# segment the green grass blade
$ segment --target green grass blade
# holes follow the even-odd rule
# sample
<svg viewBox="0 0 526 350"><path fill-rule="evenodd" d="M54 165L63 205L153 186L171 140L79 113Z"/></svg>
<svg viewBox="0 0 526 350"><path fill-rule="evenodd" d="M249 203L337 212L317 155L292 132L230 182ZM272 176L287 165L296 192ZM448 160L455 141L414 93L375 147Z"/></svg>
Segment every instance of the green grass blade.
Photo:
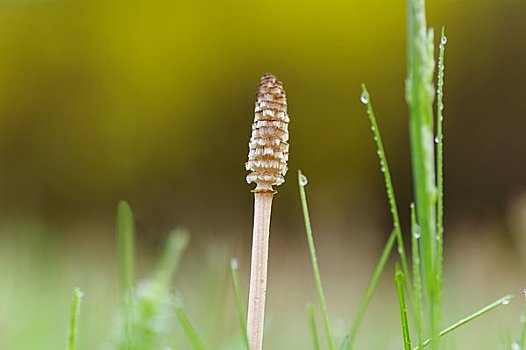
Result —
<svg viewBox="0 0 526 350"><path fill-rule="evenodd" d="M420 344L423 340L424 327L423 324L423 308L422 291L421 268L420 260L419 241L421 233L416 220L415 204L411 204L410 208L411 212L411 228L412 250L413 285L414 298L415 302L414 315L416 329L417 340Z"/></svg>
<svg viewBox="0 0 526 350"><path fill-rule="evenodd" d="M443 280L443 239L444 227L443 220L444 196L443 161L443 111L444 107L443 100L444 72L445 66L444 62L445 46L447 42L447 38L445 35L445 28L442 26L441 36L439 46L439 51L437 75L437 128L435 142L436 142L437 182L437 260L437 289L439 294L438 298L441 300Z"/></svg>
<svg viewBox="0 0 526 350"><path fill-rule="evenodd" d="M169 287L174 275L178 269L182 258L190 240L190 234L186 231L181 229L177 229L170 232L162 254L155 272L154 281L160 286L165 288Z"/></svg>
<svg viewBox="0 0 526 350"><path fill-rule="evenodd" d="M351 327L347 344L344 350L350 350L354 345L356 336L361 325L364 317L373 295L389 257L397 237L397 232L393 230L388 239L385 245L381 256L377 264L370 282L358 309L356 317Z"/></svg>
<svg viewBox="0 0 526 350"><path fill-rule="evenodd" d="M204 344L200 337L190 322L189 319L184 310L182 300L176 296L174 302L175 300L175 312L181 326L185 334L193 349L198 350L204 350L205 348Z"/></svg>
<svg viewBox="0 0 526 350"><path fill-rule="evenodd" d="M74 350L75 348L76 340L76 336L78 332L78 319L80 314L81 304L82 299L83 295L82 291L78 288L76 288L73 293L73 297L71 305L71 315L69 331L69 343L68 350Z"/></svg>
<svg viewBox="0 0 526 350"><path fill-rule="evenodd" d="M466 324L487 313L492 310L500 306L507 305L510 303L514 296L512 295L507 295L482 308L474 313L458 321L452 325L439 332L439 336L441 337L446 335ZM419 350L424 348L431 343L431 339L427 339L420 345L414 348L413 350Z"/></svg>
<svg viewBox="0 0 526 350"><path fill-rule="evenodd" d="M350 340L350 337L348 336L346 336L344 340L341 344L339 348L339 350L344 350L348 348Z"/></svg>
<svg viewBox="0 0 526 350"><path fill-rule="evenodd" d="M521 328L521 332L519 338L517 342L518 346L518 349L522 349L520 350L526 349L526 290L524 290L524 296L525 300L523 313L522 313L520 318Z"/></svg>
<svg viewBox="0 0 526 350"><path fill-rule="evenodd" d="M134 281L134 274L135 234L133 214L131 208L128 203L124 201L120 201L118 205L117 221L118 243L119 269L120 284L121 290L121 295L125 295L132 290Z"/></svg>
<svg viewBox="0 0 526 350"><path fill-rule="evenodd" d="M425 0L408 0L408 76L406 82L406 99L409 107L410 117L410 138L412 161L413 183L413 190L415 197L417 220L421 229L420 248L424 290L426 298L428 327L432 340L431 349L437 350L439 345L439 331L441 302L439 288L436 277L441 274L437 262L442 260L437 254L436 230L437 232L436 217L437 191L436 186L433 105L435 91L433 81L435 64L434 59L434 53L433 32L427 29L425 6Z"/></svg>
<svg viewBox="0 0 526 350"><path fill-rule="evenodd" d="M400 310L401 321L403 337L404 349L407 350L411 350L411 344L407 313L407 306L405 301L404 288L404 277L403 273L400 268L399 264L397 262L395 270L395 280L397 288Z"/></svg>
<svg viewBox="0 0 526 350"><path fill-rule="evenodd" d="M365 85L362 83L362 93L360 97L361 102L366 105L366 109L377 150L377 154L379 158L380 166L384 179L387 195L392 216L394 229L397 235L398 247L402 269L405 275L409 276L409 266L404 246L401 229L396 199L392 182L391 174L384 148L382 139L377 122L372 104L370 95ZM410 282L407 278L408 286L410 291Z"/></svg>
<svg viewBox="0 0 526 350"><path fill-rule="evenodd" d="M323 288L315 249L309 212L307 203L305 187L308 181L305 175L298 171L298 179L300 196L308 244L317 291L322 313L324 327L328 345L330 350L334 350L334 345L327 307Z"/></svg>
<svg viewBox="0 0 526 350"><path fill-rule="evenodd" d="M117 216L118 253L119 265L119 278L121 295L121 309L124 320L124 337L123 341L125 350L131 348L131 330L133 321L132 318L132 305L134 278L135 241L135 235L134 220L131 208L128 203L124 201L120 201L118 205Z"/></svg>
<svg viewBox="0 0 526 350"><path fill-rule="evenodd" d="M318 335L318 329L316 321L315 311L315 307L314 305L309 303L306 308L306 310L310 326L312 340L313 342L313 346L314 350L321 350L321 347Z"/></svg>
<svg viewBox="0 0 526 350"><path fill-rule="evenodd" d="M236 307L239 324L244 344L244 349L249 350L249 342L247 332L247 323L245 315L245 307L243 301L242 293L237 272L239 267L238 260L232 257L231 261L230 268Z"/></svg>

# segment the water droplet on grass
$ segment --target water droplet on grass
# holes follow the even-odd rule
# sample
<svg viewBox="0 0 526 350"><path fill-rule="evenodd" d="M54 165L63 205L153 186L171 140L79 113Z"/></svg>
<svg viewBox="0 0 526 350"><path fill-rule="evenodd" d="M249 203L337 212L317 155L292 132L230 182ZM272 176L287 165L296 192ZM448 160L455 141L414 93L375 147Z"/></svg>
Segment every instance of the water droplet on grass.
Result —
<svg viewBox="0 0 526 350"><path fill-rule="evenodd" d="M444 36L441 38L441 44L444 45L446 44L448 39L446 38L448 37Z"/></svg>
<svg viewBox="0 0 526 350"><path fill-rule="evenodd" d="M510 300L508 299L502 301L502 305L509 305L510 304Z"/></svg>
<svg viewBox="0 0 526 350"><path fill-rule="evenodd" d="M360 100L362 104L368 104L369 100L369 97L367 93L363 92L360 96Z"/></svg>
<svg viewBox="0 0 526 350"><path fill-rule="evenodd" d="M299 181L300 185L304 187L305 186L308 184L308 178L304 175L300 173L299 177Z"/></svg>

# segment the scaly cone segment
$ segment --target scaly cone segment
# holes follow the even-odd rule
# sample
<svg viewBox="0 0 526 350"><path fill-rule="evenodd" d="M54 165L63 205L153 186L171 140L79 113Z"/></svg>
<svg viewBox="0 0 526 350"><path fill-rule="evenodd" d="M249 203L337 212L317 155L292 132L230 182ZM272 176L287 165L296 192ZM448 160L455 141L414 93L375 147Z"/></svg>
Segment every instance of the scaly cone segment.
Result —
<svg viewBox="0 0 526 350"><path fill-rule="evenodd" d="M248 183L256 183L256 188L253 192L274 192L272 185L280 186L284 181L284 177L288 169L287 165L289 149L288 138L288 124L290 120L287 113L287 105L285 92L281 81L271 74L264 74L261 79L259 88L256 98L254 122L252 126L252 135L249 144L248 162L246 164L246 169L250 172L246 178Z"/></svg>

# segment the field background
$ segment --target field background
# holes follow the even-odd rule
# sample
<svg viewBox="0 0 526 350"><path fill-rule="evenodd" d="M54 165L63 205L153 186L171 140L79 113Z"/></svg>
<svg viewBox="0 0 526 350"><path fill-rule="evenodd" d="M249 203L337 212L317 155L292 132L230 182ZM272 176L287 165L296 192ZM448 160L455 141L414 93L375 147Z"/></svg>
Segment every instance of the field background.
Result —
<svg viewBox="0 0 526 350"><path fill-rule="evenodd" d="M236 343L238 336L228 272L230 256L238 256L246 292L252 218L252 195L244 180L255 92L261 74L271 71L283 81L288 94L291 139L290 174L275 199L271 240L267 349L308 349L310 344L304 306L315 297L301 215L295 173L299 167L309 176L308 194L323 278L336 335L344 336L391 226L383 184L366 115L359 101L360 83L366 82L373 97L399 200L403 226L407 232L411 191L407 113L404 98L405 56L405 3L401 1L245 1L102 1L0 0L0 349L41 350L65 348L71 292L78 285L85 293L79 338L79 350L108 349L117 308L117 264L115 240L115 212L118 199L130 201L137 219L139 278L148 276L168 231L175 226L189 229L193 240L174 284L185 300L190 317L212 349ZM465 327L444 342L453 349L494 349L507 332L517 333L526 271L526 163L524 159L526 120L526 43L526 2L519 0L428 0L429 23L436 28L445 25L448 33L445 96L445 325L507 293L519 294L515 303ZM359 339L357 349L401 349L401 339L393 279L388 268Z"/></svg>

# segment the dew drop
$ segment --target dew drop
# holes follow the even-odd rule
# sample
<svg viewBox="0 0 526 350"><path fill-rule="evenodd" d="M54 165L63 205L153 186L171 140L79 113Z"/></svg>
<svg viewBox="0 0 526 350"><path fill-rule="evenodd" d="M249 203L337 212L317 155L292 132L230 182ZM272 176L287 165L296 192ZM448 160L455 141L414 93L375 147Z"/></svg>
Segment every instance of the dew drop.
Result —
<svg viewBox="0 0 526 350"><path fill-rule="evenodd" d="M415 230L415 233L414 231L413 235L415 239L419 239L421 236L421 232L419 230Z"/></svg>
<svg viewBox="0 0 526 350"><path fill-rule="evenodd" d="M385 167L383 166L382 165L380 169L383 174L385 171Z"/></svg>
<svg viewBox="0 0 526 350"><path fill-rule="evenodd" d="M305 186L308 184L308 179L305 175L301 174L300 173L299 179L300 185L304 187Z"/></svg>
<svg viewBox="0 0 526 350"><path fill-rule="evenodd" d="M511 349L514 350L520 350L521 348L521 347L517 342L513 342L511 345Z"/></svg>
<svg viewBox="0 0 526 350"><path fill-rule="evenodd" d="M367 95L364 91L360 96L360 100L362 104L368 104L369 100L368 93Z"/></svg>
<svg viewBox="0 0 526 350"><path fill-rule="evenodd" d="M448 39L446 38L448 37L444 36L441 38L441 44L444 45L446 44Z"/></svg>
<svg viewBox="0 0 526 350"><path fill-rule="evenodd" d="M434 140L434 141L437 145L440 141L440 138L439 137L435 137Z"/></svg>
<svg viewBox="0 0 526 350"><path fill-rule="evenodd" d="M502 301L502 305L509 305L510 304L510 300L508 299Z"/></svg>

